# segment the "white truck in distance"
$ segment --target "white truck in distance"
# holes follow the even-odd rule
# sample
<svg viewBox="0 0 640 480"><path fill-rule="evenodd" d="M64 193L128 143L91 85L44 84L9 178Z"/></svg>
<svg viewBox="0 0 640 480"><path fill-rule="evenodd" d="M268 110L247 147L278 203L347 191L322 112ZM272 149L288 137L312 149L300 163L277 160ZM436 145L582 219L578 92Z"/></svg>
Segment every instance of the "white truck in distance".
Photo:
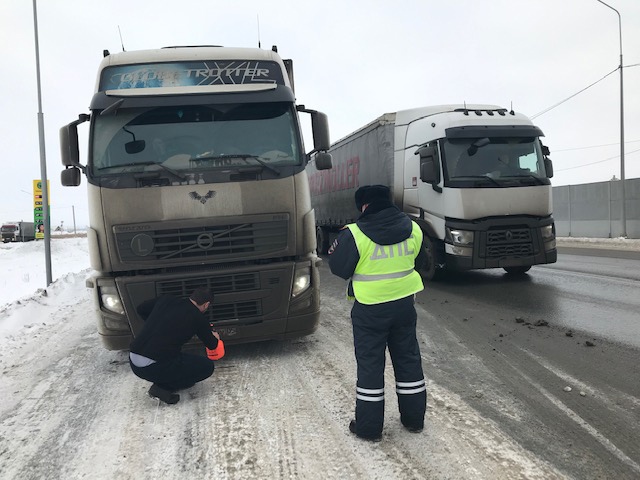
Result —
<svg viewBox="0 0 640 480"><path fill-rule="evenodd" d="M211 323L228 344L302 336L314 332L319 322L319 279L314 217L305 167L311 153L327 163L330 143L326 115L295 103L292 62L280 58L275 47L271 50L203 46L111 53L105 50L88 116L84 114L60 130L62 170L62 185L79 186L82 172L86 175L90 225L88 237L93 275L86 284L93 292L98 329L105 346L113 350L127 350L132 337L141 330L143 322L135 309L140 303L160 295L188 296L199 286L209 287L216 295L208 314ZM87 165L80 164L77 125L90 119ZM315 148L305 153L298 111L310 114Z"/></svg>
<svg viewBox="0 0 640 480"><path fill-rule="evenodd" d="M525 116L495 105L444 105L418 108L385 114L331 146L333 168L319 172L312 160L308 167L313 205L316 213L318 250L326 254L330 236L359 216L353 201L355 189L364 184L384 184L391 188L394 202L420 225L425 235L428 263L423 273L424 279L433 280L443 269L456 270L503 268L509 273L522 274L537 264L554 263L557 259L550 181L553 171L548 148L541 143L542 131Z"/></svg>
<svg viewBox="0 0 640 480"><path fill-rule="evenodd" d="M34 222L15 221L17 222L5 222L1 227L2 242L6 243L11 242L25 242L35 240L35 226Z"/></svg>

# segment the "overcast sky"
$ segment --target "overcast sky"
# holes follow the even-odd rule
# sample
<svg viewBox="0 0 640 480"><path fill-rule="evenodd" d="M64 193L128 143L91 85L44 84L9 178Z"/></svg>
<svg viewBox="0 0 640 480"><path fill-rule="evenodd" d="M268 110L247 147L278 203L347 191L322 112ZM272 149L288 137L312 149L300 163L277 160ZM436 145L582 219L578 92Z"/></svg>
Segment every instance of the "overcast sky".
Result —
<svg viewBox="0 0 640 480"><path fill-rule="evenodd" d="M88 110L103 49L122 51L119 26L126 50L204 44L245 47L277 45L282 58L293 58L298 102L328 114L333 141L337 140L385 113L420 106L454 103L487 103L509 107L533 117L610 74L597 84L533 120L544 131L555 169L554 186L605 181L620 176L620 145L619 34L617 13L595 0L351 0L202 1L39 0L37 12L47 168L51 189L51 225L73 226L73 210L78 228L88 225L85 177L80 187L61 187L58 129ZM33 219L32 180L41 177L33 9L32 0L0 0L0 137L2 152L0 183L0 221ZM622 14L624 72L626 179L640 176L640 0L608 0ZM82 163L86 162L86 124L80 127L85 142L81 147Z"/></svg>

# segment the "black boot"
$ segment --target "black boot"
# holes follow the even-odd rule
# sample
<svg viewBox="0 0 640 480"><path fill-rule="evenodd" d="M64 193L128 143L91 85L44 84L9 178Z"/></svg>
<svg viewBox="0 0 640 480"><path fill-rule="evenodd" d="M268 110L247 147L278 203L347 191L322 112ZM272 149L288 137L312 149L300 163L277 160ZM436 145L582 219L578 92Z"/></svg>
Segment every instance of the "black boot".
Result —
<svg viewBox="0 0 640 480"><path fill-rule="evenodd" d="M349 429L351 433L355 434L358 438L369 441L374 442L380 442L382 438L382 435L380 434L376 436L367 436L359 435L357 432L356 426L356 422L355 420L351 420L349 425Z"/></svg>
<svg viewBox="0 0 640 480"><path fill-rule="evenodd" d="M180 395L171 392L160 387L154 383L148 391L148 395L153 398L156 398L167 404L174 404L178 403L180 399Z"/></svg>

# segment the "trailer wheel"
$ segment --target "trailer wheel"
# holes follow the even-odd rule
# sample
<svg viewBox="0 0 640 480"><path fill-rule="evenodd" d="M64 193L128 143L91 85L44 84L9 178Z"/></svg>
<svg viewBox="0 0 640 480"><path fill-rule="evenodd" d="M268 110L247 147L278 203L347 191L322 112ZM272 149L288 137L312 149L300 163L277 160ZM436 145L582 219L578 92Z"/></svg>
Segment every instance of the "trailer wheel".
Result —
<svg viewBox="0 0 640 480"><path fill-rule="evenodd" d="M328 230L322 227L317 227L316 232L317 250L319 254L323 255L328 253L329 246L329 234Z"/></svg>
<svg viewBox="0 0 640 480"><path fill-rule="evenodd" d="M422 277L426 281L432 281L437 280L441 273L440 269L437 268L437 260L436 262L437 255L435 249L436 248L432 239L424 233L424 240L426 259L424 266L420 272Z"/></svg>
<svg viewBox="0 0 640 480"><path fill-rule="evenodd" d="M517 275L521 275L525 273L530 270L531 266L515 266L513 267L504 267L504 269L508 274Z"/></svg>

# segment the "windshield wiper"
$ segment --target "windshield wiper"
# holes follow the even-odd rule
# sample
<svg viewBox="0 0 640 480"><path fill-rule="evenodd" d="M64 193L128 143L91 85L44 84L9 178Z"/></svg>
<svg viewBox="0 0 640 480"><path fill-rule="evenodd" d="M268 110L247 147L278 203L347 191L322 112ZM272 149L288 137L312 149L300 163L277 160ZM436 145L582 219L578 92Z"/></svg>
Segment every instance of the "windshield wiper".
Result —
<svg viewBox="0 0 640 480"><path fill-rule="evenodd" d="M97 169L100 171L108 169L125 167L140 166L150 166L155 165L161 168L170 173L181 180L186 180L187 178L186 176L180 173L175 170L160 163L151 162L150 160L146 162L133 162L125 164L108 166Z"/></svg>
<svg viewBox="0 0 640 480"><path fill-rule="evenodd" d="M248 154L220 154L216 155L212 155L198 156L192 158L193 161L223 160L228 159L241 159L246 161L250 159L257 161L260 165L269 170L275 174L279 176L280 175L280 171L269 164L256 155Z"/></svg>
<svg viewBox="0 0 640 480"><path fill-rule="evenodd" d="M524 176L524 178L530 178L534 180L534 184L535 183L539 185L546 185L546 183L539 177L533 174L529 173Z"/></svg>
<svg viewBox="0 0 640 480"><path fill-rule="evenodd" d="M491 176L484 174L486 175L465 175L452 178L452 180L463 180L467 178L474 179L484 179L488 180L494 184L499 187L503 187L504 185L497 181L493 178Z"/></svg>

